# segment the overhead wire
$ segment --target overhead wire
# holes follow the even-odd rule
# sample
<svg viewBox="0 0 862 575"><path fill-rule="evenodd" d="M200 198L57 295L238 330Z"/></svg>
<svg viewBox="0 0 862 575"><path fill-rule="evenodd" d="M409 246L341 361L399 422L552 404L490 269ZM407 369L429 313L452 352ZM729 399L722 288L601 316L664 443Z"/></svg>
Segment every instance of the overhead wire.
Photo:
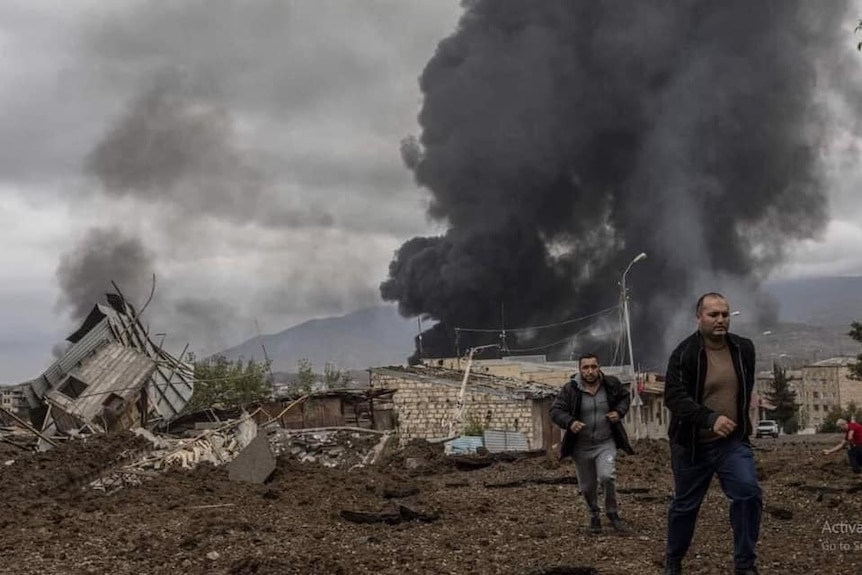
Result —
<svg viewBox="0 0 862 575"><path fill-rule="evenodd" d="M454 328L456 332L495 333L533 331L566 325L593 318L620 308L618 304L599 311L583 316L570 319L555 323L528 327L498 329L480 328L468 328L458 327Z"/></svg>
<svg viewBox="0 0 862 575"><path fill-rule="evenodd" d="M540 346L525 348L510 348L510 352L521 352L538 351L556 346L571 340L593 328L597 324L594 322L586 327L561 339L551 343ZM617 306L609 308L598 314L592 314L592 318L602 314L607 314L611 311L615 310ZM574 348L571 353L574 353Z"/></svg>

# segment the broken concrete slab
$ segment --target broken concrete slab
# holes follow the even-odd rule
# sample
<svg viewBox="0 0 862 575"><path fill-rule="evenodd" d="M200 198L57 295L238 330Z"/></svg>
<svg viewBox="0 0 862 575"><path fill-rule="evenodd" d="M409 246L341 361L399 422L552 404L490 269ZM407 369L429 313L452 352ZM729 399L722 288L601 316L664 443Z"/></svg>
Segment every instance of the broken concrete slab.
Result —
<svg viewBox="0 0 862 575"><path fill-rule="evenodd" d="M276 469L276 460L264 435L259 434L239 453L235 459L226 465L231 480L262 484L268 480Z"/></svg>

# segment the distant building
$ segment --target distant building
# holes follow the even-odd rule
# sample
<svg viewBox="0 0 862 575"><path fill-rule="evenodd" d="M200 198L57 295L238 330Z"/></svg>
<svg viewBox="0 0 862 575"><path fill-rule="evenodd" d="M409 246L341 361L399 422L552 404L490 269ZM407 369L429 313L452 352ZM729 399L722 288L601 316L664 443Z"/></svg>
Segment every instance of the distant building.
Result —
<svg viewBox="0 0 862 575"><path fill-rule="evenodd" d="M0 387L0 406L7 410L26 418L29 406L24 389L20 384L15 386L8 386Z"/></svg>
<svg viewBox="0 0 862 575"><path fill-rule="evenodd" d="M851 403L862 407L862 380L851 379L851 366L855 364L857 360L853 357L835 357L807 365L802 368L802 382L797 391L797 400L800 404L800 417L806 428L818 428L822 425L829 411L836 407L846 410Z"/></svg>

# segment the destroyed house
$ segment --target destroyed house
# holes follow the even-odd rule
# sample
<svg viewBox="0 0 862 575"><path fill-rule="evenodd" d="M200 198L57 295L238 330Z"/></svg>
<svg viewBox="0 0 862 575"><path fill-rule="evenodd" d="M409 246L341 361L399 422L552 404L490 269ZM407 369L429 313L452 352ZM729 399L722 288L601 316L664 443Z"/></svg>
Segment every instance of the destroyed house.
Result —
<svg viewBox="0 0 862 575"><path fill-rule="evenodd" d="M134 308L118 294L107 294L107 305L96 304L77 331L68 336L69 347L42 375L23 385L34 425L47 436L83 432L98 432L122 430L138 425L148 425L171 420L179 415L191 397L193 390L193 367L175 358L153 343Z"/></svg>

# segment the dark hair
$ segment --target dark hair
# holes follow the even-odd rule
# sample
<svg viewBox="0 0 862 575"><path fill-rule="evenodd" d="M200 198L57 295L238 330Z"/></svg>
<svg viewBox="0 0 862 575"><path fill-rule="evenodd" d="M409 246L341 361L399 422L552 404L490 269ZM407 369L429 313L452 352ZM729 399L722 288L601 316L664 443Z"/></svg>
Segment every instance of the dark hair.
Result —
<svg viewBox="0 0 862 575"><path fill-rule="evenodd" d="M596 359L597 363L599 363L599 359L597 355L594 353L585 353L580 356L578 360L579 366L580 368L581 362L585 359Z"/></svg>
<svg viewBox="0 0 862 575"><path fill-rule="evenodd" d="M709 297L723 299L721 300L726 300L725 296L720 293L716 292L709 292L702 295L697 301L695 310L697 315L702 311L704 300Z"/></svg>

